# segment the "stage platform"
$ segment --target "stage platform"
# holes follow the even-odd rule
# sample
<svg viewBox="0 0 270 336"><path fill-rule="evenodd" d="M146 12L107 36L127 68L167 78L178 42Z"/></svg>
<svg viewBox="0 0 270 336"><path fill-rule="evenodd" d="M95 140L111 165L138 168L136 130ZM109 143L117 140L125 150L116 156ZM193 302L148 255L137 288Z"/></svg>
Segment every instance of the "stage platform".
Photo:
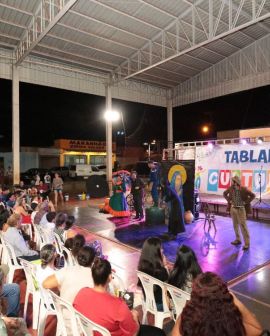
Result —
<svg viewBox="0 0 270 336"><path fill-rule="evenodd" d="M140 254L140 249L145 239L151 236L158 236L162 239L165 254L169 261L174 262L177 249L181 244L185 244L193 248L197 256L203 271L212 271L217 273L227 281L236 294L258 317L265 328L270 328L270 304L269 300L270 286L269 280L270 268L268 264L270 260L270 221L247 220L251 238L250 250L245 252L239 247L235 247L229 243L235 238L230 217L216 216L217 234L211 229L209 233L203 229L204 219L200 219L191 224L186 226L186 233L178 236L176 240L166 241L161 235L167 231L167 225L158 225L148 226L142 221L114 218L109 215L99 213L99 206L103 200L91 200L89 201L70 201L60 208L69 214L73 214L77 219L77 230L85 235L89 242L99 238L104 248L104 253L108 255L114 267L124 280L127 286L135 286L137 281L136 270Z"/></svg>

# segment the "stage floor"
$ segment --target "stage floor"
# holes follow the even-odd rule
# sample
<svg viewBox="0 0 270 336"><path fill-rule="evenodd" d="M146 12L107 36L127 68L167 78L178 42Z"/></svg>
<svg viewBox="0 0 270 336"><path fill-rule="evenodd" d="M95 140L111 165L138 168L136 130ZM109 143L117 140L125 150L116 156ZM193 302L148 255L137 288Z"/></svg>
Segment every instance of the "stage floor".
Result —
<svg viewBox="0 0 270 336"><path fill-rule="evenodd" d="M165 255L170 261L174 262L177 249L182 243L191 247L195 252L203 271L214 271L231 284L231 288L239 297L258 317L265 328L270 328L269 316L270 312L270 284L268 280L270 273L270 266L264 267L270 260L270 223L247 220L251 238L251 245L249 251L243 252L241 247L235 247L229 243L235 238L230 217L216 216L217 233L215 234L213 229L208 233L203 230L204 220L199 220L186 227L186 233L178 236L176 240L168 241L162 238L162 234L168 231L166 225L149 226L144 223L133 220L119 219L100 213L98 206L103 201L97 200L92 200L88 202L68 202L61 209L69 214L73 214L77 219L78 231L87 235L87 240L100 239L104 248L104 253L108 254L113 266L125 281L127 286L134 286L137 280L135 272L140 254L140 249L145 239L151 236L158 236L162 239Z"/></svg>

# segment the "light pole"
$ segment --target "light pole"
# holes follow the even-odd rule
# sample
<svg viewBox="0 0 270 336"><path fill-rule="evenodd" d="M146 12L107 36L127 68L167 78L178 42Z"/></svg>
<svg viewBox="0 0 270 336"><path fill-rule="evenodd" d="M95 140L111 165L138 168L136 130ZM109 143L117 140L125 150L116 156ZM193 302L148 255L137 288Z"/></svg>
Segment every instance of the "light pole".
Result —
<svg viewBox="0 0 270 336"><path fill-rule="evenodd" d="M147 142L143 143L143 145L148 146L148 161L152 160L151 159L151 143L152 145L156 144L156 140L152 140L151 142Z"/></svg>
<svg viewBox="0 0 270 336"><path fill-rule="evenodd" d="M106 161L106 166L107 180L109 188L109 195L111 195L112 189L112 123L118 120L120 116L118 111L114 111L110 108L108 108L105 112L104 117L106 121L106 152L107 156ZM110 107L109 104L106 107Z"/></svg>

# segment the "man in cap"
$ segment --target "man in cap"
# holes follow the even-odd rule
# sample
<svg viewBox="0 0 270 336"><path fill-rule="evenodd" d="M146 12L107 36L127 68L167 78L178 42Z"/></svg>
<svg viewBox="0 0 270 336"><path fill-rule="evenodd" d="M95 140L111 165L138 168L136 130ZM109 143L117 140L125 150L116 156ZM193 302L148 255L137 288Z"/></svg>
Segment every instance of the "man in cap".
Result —
<svg viewBox="0 0 270 336"><path fill-rule="evenodd" d="M248 229L246 222L246 214L251 212L251 208L250 204L255 197L255 194L253 193L245 187L241 186L241 182L239 176L234 176L232 179L232 185L228 189L224 191L223 196L227 200L228 204L228 209L232 218L236 239L230 243L233 245L237 245L241 244L241 240L239 230L239 225L241 230L244 241L243 251L249 249L250 241L250 237Z"/></svg>

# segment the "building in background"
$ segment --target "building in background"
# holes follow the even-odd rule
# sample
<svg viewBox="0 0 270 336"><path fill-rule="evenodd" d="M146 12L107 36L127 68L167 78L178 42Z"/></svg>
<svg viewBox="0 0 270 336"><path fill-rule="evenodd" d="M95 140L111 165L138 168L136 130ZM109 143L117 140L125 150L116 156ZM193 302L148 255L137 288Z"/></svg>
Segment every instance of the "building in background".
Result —
<svg viewBox="0 0 270 336"><path fill-rule="evenodd" d="M57 139L54 143L54 148L60 151L59 166L68 166L76 164L83 164L102 165L106 165L106 142L104 141L80 140L64 139ZM112 146L113 154L112 160L113 164L116 159L116 144L113 142Z"/></svg>

